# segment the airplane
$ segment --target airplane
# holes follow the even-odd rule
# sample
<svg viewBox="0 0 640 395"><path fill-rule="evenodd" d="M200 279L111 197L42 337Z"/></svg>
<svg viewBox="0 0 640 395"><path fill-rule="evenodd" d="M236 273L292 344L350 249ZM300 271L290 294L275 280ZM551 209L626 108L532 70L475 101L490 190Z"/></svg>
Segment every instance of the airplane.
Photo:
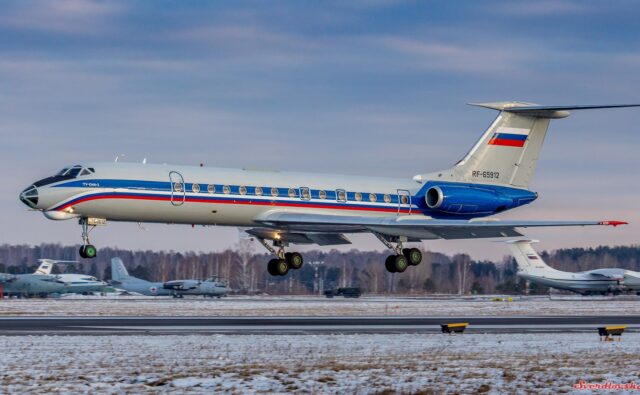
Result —
<svg viewBox="0 0 640 395"><path fill-rule="evenodd" d="M98 292L104 292L107 285L107 283L89 275L84 274L62 273L55 276L68 285L66 293L81 293L79 294ZM59 263L73 263L77 261L66 261L47 259L39 259L40 266L33 274L46 275L50 275L54 264Z"/></svg>
<svg viewBox="0 0 640 395"><path fill-rule="evenodd" d="M525 239L508 241L507 242L518 266L517 276L538 284L562 290L566 290L585 295L630 292L635 292L640 296L640 272L631 271L619 268L610 268L598 269L580 272L568 272L557 270L547 265L531 246L531 244L538 241Z"/></svg>
<svg viewBox="0 0 640 395"><path fill-rule="evenodd" d="M51 294L62 294L67 292L68 285L53 275L33 274L16 274L0 273L0 283L2 286L2 292L5 296L32 297L34 296L45 297Z"/></svg>
<svg viewBox="0 0 640 395"><path fill-rule="evenodd" d="M84 258L94 258L98 252L89 239L89 231L109 221L118 221L243 227L275 256L267 265L268 272L275 276L286 275L290 269L299 269L304 263L301 253L284 251L291 244L341 245L351 243L345 234L372 232L392 253L385 261L385 268L392 273L401 272L422 262L422 254L419 248L405 248L405 243L436 239L500 238L522 236L517 227L623 225L624 221L543 221L499 220L494 215L531 203L539 196L529 187L550 120L568 117L571 110L629 107L636 107L640 104L613 105L545 106L521 102L472 103L470 104L499 111L498 116L463 158L451 168L408 178L387 178L219 168L160 164L110 162L68 166L54 175L35 182L20 193L20 200L32 210L42 212L46 218L54 220L78 219L82 229L82 244L78 254Z"/></svg>
<svg viewBox="0 0 640 395"><path fill-rule="evenodd" d="M213 278L208 279L203 281L191 279L185 280L175 280L164 282L151 282L130 276L125 266L120 258L114 257L111 262L112 285L117 288L130 292L135 292L143 295L152 296L172 296L175 298L181 298L185 295L200 295L219 298L226 295L229 291L228 287L223 283Z"/></svg>

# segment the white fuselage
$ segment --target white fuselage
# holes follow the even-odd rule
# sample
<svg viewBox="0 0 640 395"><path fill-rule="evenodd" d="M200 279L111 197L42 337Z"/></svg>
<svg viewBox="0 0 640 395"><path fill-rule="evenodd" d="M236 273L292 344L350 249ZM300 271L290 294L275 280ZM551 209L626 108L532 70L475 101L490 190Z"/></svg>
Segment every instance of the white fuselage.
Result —
<svg viewBox="0 0 640 395"><path fill-rule="evenodd" d="M181 166L122 163L97 163L84 166L95 171L72 179L60 180L38 187L38 202L36 208L44 210L46 217L53 219L65 219L77 217L103 218L114 221L125 221L240 226L256 226L254 219L267 212L285 208L289 211L303 210L307 212L336 213L348 213L363 216L383 216L403 214L422 214L422 210L412 198L422 185L410 179L322 175L311 175L302 173L258 171Z"/></svg>
<svg viewBox="0 0 640 395"><path fill-rule="evenodd" d="M573 273L554 270L553 272L532 273L531 272L520 271L516 274L520 277L535 283L545 286L558 289L567 290L579 293L587 293L594 292L598 293L605 292L609 292L613 290L617 290L619 286L619 282L611 279L595 279L582 273Z"/></svg>
<svg viewBox="0 0 640 395"><path fill-rule="evenodd" d="M518 276L525 279L545 286L584 294L616 292L620 291L635 292L640 291L640 273L626 270L619 270L620 276L607 277L593 274L599 270L582 272L566 272L547 267L538 269L534 268L524 269L520 269L517 273Z"/></svg>

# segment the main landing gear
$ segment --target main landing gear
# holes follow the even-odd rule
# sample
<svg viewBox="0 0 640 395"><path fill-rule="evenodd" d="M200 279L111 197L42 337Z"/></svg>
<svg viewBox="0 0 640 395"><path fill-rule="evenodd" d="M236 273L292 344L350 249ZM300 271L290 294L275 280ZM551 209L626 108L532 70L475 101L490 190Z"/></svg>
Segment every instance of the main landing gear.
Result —
<svg viewBox="0 0 640 395"><path fill-rule="evenodd" d="M416 248L403 248L403 241L406 242L406 240L402 240L402 238L398 238L397 245L394 247L382 234L375 233L376 237L388 248L395 252L395 254L388 256L385 261L385 267L388 272L393 273L402 273L410 266L416 266L420 264L422 260L422 252Z"/></svg>
<svg viewBox="0 0 640 395"><path fill-rule="evenodd" d="M273 276L285 276L291 269L296 270L300 269L303 265L304 261L302 255L296 252L284 252L285 243L278 240L274 240L273 245L279 249L277 251L263 239L258 238L259 241L263 246L277 257L272 259L268 262L267 269L268 273Z"/></svg>
<svg viewBox="0 0 640 395"><path fill-rule="evenodd" d="M97 251L96 247L90 244L89 238L89 234L90 230L87 218L80 218L79 223L82 227L82 234L83 244L79 250L79 255L83 258L91 259L97 257Z"/></svg>

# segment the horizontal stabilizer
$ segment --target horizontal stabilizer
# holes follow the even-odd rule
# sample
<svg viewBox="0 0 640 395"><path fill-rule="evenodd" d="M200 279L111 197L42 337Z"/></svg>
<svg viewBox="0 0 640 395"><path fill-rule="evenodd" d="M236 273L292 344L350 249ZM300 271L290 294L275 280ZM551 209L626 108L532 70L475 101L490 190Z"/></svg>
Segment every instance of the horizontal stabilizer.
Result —
<svg viewBox="0 0 640 395"><path fill-rule="evenodd" d="M514 102L500 102L478 103L467 103L470 105L524 115L545 118L563 118L569 116L569 111L576 110L599 109L615 108L640 107L640 104L623 104L601 105L580 105L558 106L543 106L532 103L512 101Z"/></svg>

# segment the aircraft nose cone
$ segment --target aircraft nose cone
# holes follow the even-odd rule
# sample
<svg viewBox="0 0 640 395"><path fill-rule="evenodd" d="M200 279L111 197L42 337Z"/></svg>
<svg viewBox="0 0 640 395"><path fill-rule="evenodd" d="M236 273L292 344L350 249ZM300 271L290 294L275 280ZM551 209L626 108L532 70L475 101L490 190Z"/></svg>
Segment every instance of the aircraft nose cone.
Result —
<svg viewBox="0 0 640 395"><path fill-rule="evenodd" d="M36 208L38 203L38 191L36 187L32 185L21 192L19 197L22 202L26 205L31 208Z"/></svg>

